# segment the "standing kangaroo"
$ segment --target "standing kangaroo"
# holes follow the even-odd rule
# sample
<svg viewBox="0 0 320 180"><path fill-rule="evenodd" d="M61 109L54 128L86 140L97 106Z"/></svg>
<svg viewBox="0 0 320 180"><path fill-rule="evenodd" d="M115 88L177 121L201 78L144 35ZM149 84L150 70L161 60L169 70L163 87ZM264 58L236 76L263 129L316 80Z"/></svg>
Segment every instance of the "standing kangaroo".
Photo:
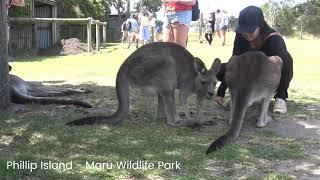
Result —
<svg viewBox="0 0 320 180"><path fill-rule="evenodd" d="M67 125L77 125L103 123L112 124L117 124L127 117L129 112L129 86L139 88L146 94L158 94L158 117L166 117L168 125L178 125L176 124L187 125L186 121L180 121L177 114L174 93L176 88L180 90L180 99L188 120L190 115L187 105L187 98L192 93L196 93L197 103L197 111L195 120L198 119L201 103L206 96L214 96L213 92L217 81L216 75L219 70L221 62L217 58L213 63L211 69L207 70L204 64L200 59L196 58L184 48L174 43L162 42L158 42L145 45L133 52L123 63L118 71L116 79L116 89L118 100L118 107L115 113L110 116L97 116L81 118L67 123Z"/></svg>
<svg viewBox="0 0 320 180"><path fill-rule="evenodd" d="M282 61L280 57L274 56L269 57L258 51L250 51L238 56L232 56L227 64L225 77L226 83L229 88L231 99L230 121L231 125L228 132L213 142L207 150L206 155L233 141L239 136L245 114L247 107L251 106L253 102L262 101L260 115L257 122L257 127L264 127L272 118L267 115L268 108L270 101L274 94L278 86L281 77Z"/></svg>

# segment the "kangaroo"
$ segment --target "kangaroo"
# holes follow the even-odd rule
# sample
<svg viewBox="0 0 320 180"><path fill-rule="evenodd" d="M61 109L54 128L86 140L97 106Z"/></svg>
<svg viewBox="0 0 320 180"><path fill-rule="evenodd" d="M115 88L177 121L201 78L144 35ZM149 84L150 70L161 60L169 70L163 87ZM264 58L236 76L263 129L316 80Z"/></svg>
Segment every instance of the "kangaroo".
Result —
<svg viewBox="0 0 320 180"><path fill-rule="evenodd" d="M271 117L267 115L268 108L270 101L276 90L280 81L282 65L281 57L275 56L268 57L259 51L250 51L240 55L231 57L227 64L225 77L226 83L229 88L231 99L230 121L231 125L228 131L222 136L213 142L207 150L206 155L233 141L239 136L245 114L247 107L251 106L253 102L262 101L260 114L257 123L257 127L262 127L266 126L268 122L272 121Z"/></svg>
<svg viewBox="0 0 320 180"><path fill-rule="evenodd" d="M89 108L93 107L91 105L85 102L77 100L67 99L62 99L54 97L52 96L59 96L70 95L78 93L87 93L91 91L81 89L61 88L56 88L35 84L25 81L17 76L9 74L9 79L11 91L11 100L13 103L22 104L30 103L49 104L63 104L79 106ZM9 64L9 71L11 70L11 66Z"/></svg>
<svg viewBox="0 0 320 180"><path fill-rule="evenodd" d="M187 119L191 117L187 105L187 100L190 94L195 93L197 100L197 110L195 120L197 120L202 102L205 97L214 95L214 90L217 80L216 75L219 70L221 62L219 59L215 59L210 70L207 70L203 62L198 58L196 58L184 48L174 43L164 42L155 42L143 46L131 54L123 63L118 71L116 79L116 89L118 100L118 106L116 112L110 116L98 116L86 117L66 123L69 125L98 124L105 123L114 125L119 123L128 116L129 110L129 87L137 88L141 90L146 94L154 95L158 95L158 117L166 117L166 121L168 125L187 125L188 120L180 121L177 114L174 95L175 89L180 89L180 101L182 102Z"/></svg>

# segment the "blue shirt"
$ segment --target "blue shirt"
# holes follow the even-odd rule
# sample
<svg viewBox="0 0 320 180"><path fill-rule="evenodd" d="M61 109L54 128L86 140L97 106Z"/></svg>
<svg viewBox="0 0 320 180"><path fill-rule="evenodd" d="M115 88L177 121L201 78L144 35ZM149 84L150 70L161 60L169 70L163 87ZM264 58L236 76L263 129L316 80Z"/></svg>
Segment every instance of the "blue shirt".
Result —
<svg viewBox="0 0 320 180"><path fill-rule="evenodd" d="M130 32L139 32L139 25L136 19L132 18L129 18L129 20L131 24L131 28Z"/></svg>

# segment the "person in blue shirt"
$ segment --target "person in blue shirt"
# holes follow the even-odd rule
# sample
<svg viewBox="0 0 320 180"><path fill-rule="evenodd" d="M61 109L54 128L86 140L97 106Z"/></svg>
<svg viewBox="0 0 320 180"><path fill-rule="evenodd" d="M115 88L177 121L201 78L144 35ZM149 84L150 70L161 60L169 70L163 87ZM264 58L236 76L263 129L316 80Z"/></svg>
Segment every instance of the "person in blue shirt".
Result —
<svg viewBox="0 0 320 180"><path fill-rule="evenodd" d="M128 20L129 21L131 25L130 24L129 35L129 43L128 48L130 48L132 42L135 42L136 44L136 48L138 48L139 38L139 26L138 22L132 14Z"/></svg>
<svg viewBox="0 0 320 180"><path fill-rule="evenodd" d="M161 35L163 31L163 27L161 26L163 26L163 22L159 20L157 20L156 23L156 27L155 38L155 42L159 42L160 40L160 35Z"/></svg>
<svg viewBox="0 0 320 180"><path fill-rule="evenodd" d="M269 26L266 22L264 18L262 10L258 7L254 6L248 6L240 12L239 19L238 27L236 29L236 36L234 42L233 52L232 55L240 55L248 51L257 50L261 51L268 56L278 56L282 59L283 63L280 82L276 91L275 97L275 103L273 109L273 113L285 114L287 111L286 100L288 97L288 90L290 82L293 76L293 60L287 49L285 42L281 35ZM225 93L227 86L224 80L225 73L227 64L223 63L217 77L221 82L221 83L218 89L216 100L220 105L224 105L224 99Z"/></svg>

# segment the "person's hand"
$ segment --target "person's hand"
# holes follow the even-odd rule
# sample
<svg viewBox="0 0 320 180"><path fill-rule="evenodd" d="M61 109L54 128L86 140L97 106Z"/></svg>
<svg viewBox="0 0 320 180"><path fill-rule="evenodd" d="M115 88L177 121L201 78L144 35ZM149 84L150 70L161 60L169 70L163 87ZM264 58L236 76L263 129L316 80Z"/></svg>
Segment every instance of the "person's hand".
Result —
<svg viewBox="0 0 320 180"><path fill-rule="evenodd" d="M224 97L217 96L215 99L215 100L219 105L224 106Z"/></svg>

